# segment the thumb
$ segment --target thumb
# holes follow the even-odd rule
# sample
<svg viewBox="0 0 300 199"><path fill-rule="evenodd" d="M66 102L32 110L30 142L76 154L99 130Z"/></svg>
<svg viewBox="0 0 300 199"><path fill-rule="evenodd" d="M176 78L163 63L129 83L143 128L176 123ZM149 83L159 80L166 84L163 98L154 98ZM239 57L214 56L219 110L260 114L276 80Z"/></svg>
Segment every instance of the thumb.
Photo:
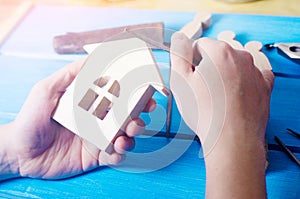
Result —
<svg viewBox="0 0 300 199"><path fill-rule="evenodd" d="M186 76L192 73L193 71L192 67L193 54L193 50L191 42L186 36L186 35L180 32L177 32L173 34L171 41L170 55L171 63L171 73L176 72L181 75Z"/></svg>
<svg viewBox="0 0 300 199"><path fill-rule="evenodd" d="M270 70L263 70L262 72L261 70L264 79L266 83L268 91L270 92L268 93L271 93L274 85L274 75L272 71Z"/></svg>
<svg viewBox="0 0 300 199"><path fill-rule="evenodd" d="M76 61L66 65L66 66L54 73L45 79L44 81L45 84L50 85L50 87L52 91L51 93L58 93L65 92L65 91L75 78L84 64L86 59L81 59L83 60Z"/></svg>

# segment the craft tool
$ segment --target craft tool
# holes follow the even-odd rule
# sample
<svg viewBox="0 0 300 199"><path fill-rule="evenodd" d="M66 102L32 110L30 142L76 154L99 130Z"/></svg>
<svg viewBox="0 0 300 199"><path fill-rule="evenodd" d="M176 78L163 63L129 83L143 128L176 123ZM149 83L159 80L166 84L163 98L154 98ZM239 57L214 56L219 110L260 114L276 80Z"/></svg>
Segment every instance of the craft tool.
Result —
<svg viewBox="0 0 300 199"><path fill-rule="evenodd" d="M299 166L300 166L300 161L286 145L276 136L274 136L275 141L280 145L285 153ZM296 137L300 139L300 134L291 129L287 128L287 131L292 134L296 136Z"/></svg>
<svg viewBox="0 0 300 199"><path fill-rule="evenodd" d="M298 63L300 63L300 43L271 43L273 44L268 44L264 45L266 48L267 49L277 48L279 54L284 56Z"/></svg>

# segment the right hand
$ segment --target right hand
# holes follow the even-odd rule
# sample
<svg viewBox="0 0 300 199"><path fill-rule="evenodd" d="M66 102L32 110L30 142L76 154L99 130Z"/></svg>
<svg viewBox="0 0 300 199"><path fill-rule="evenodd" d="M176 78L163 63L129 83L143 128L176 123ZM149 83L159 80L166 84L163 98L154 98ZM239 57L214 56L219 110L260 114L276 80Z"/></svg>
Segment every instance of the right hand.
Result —
<svg viewBox="0 0 300 199"><path fill-rule="evenodd" d="M189 39L183 33L175 33L172 38L171 47L171 74L170 85L177 104L180 104L179 110L183 118L188 125L199 136L202 145L209 136L208 132L211 124L212 118L224 113L220 110L214 110L211 95L211 91L219 90L224 92L219 92L213 97L224 98L225 112L224 121L220 121L223 125L218 137L220 141L217 145L231 144L242 138L248 142L255 142L264 143L264 137L270 109L270 97L273 85L274 76L271 71L266 71L260 72L254 65L252 55L245 51L235 50L226 43L207 38L202 38L197 41L193 47ZM207 82L208 79L202 76L204 73L213 76L219 76L222 84L217 84L213 82ZM187 94L186 90L191 90L197 104L191 106L192 100L190 94ZM193 60L201 58L200 64L194 68L192 64ZM208 60L215 66L207 65ZM215 70L211 70L210 67L215 67ZM215 140L214 147L218 140ZM210 70L209 74L206 70Z"/></svg>

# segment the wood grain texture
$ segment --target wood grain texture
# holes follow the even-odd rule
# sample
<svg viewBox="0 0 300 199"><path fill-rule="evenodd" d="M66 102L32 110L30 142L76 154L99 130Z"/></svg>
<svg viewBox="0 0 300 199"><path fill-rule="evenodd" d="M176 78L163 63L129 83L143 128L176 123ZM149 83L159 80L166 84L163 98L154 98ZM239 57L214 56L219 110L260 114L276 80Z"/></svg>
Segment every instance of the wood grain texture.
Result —
<svg viewBox="0 0 300 199"><path fill-rule="evenodd" d="M12 4L10 1L10 4L2 4L0 7L0 45L1 45L13 30L21 21L30 10L32 7L32 3L29 1L24 1L17 4Z"/></svg>
<svg viewBox="0 0 300 199"><path fill-rule="evenodd" d="M261 42L255 41L251 41L247 42L244 46L238 41L235 39L236 35L234 32L230 31L222 31L222 32L218 34L218 40L223 41L230 45L233 48L239 50L245 50L249 52L252 55L254 64L258 69L262 71L265 70L272 70L272 68L268 59L262 51L263 46Z"/></svg>
<svg viewBox="0 0 300 199"><path fill-rule="evenodd" d="M265 70L272 70L272 66L271 66L269 61L268 59L262 51L263 46L261 42L255 41L251 41L246 44L245 44L244 48L253 56L254 61L254 65L262 71Z"/></svg>
<svg viewBox="0 0 300 199"><path fill-rule="evenodd" d="M244 48L242 44L238 41L234 38L236 38L236 34L232 31L223 31L218 34L218 40L223 41L230 45L233 48L239 50L244 50Z"/></svg>
<svg viewBox="0 0 300 199"><path fill-rule="evenodd" d="M188 22L192 20L195 13L146 11L113 9L45 7L41 6L34 9L12 35L1 49L0 64L0 93L2 93L0 100L0 123L5 123L11 121L19 110L31 87L39 80L57 70L70 61L79 57L61 56L55 56L51 41L54 35L68 31L104 28L115 25L163 20L167 28L178 30ZM0 197L20 197L45 198L72 197L135 198L204 198L205 184L205 168L203 160L198 158L200 146L195 141L182 157L169 166L154 172L142 174L132 174L108 168L103 168L71 179L56 181L47 181L27 179L18 179L0 183ZM269 153L269 167L267 171L267 190L269 198L297 198L300 194L299 186L300 182L300 170L283 152L279 151L273 139L274 134L279 136L285 144L299 148L299 141L285 132L285 128L300 129L300 103L299 99L300 81L300 70L299 65L277 54L276 50L264 51L269 59L276 75L274 88L271 101L271 113L267 131L268 142L273 146ZM237 40L243 44L256 39L264 44L276 41L292 42L299 39L300 18L259 16L255 15L245 15L213 14L213 26L204 31L204 36L215 38L221 31L230 29L236 33ZM153 95L160 106L152 115L143 114L143 118L149 123L149 129L164 129L164 119L162 107L166 107L166 99L159 95ZM171 141L164 138L138 138L135 152L147 152L159 149ZM168 75L169 53L155 50L154 55L158 63L164 63L164 67L160 67L163 76L168 86ZM176 106L174 106L170 131L177 132L181 119ZM110 12L110 24L103 18ZM47 25L43 23L43 19L48 19L52 16ZM64 18L58 21L60 15L64 15ZM97 17L104 20L91 20ZM278 32L278 27L285 27ZM40 27L34 30L29 27ZM155 160L160 161L164 156ZM69 21L72 16L74 21ZM150 122L155 119L154 124ZM56 13L54 17L51 13ZM186 133L184 129L181 133Z"/></svg>
<svg viewBox="0 0 300 199"><path fill-rule="evenodd" d="M199 144L194 142L186 153L178 160L168 167L154 172L141 174L128 173L108 168L97 169L87 174L64 180L56 181L49 181L26 179L16 179L0 183L0 196L5 198L10 197L50 198L69 198L80 197L93 198L97 197L108 198L198 198L204 198L205 190L205 166L203 160L198 158ZM267 188L269 198L283 198L292 199L296 198L300 193L298 186L300 182L300 176L299 169L282 152L274 151L270 151L269 156L270 163L267 173ZM162 138L156 138L146 139L138 139L136 148L145 151L149 151L165 145L168 141Z"/></svg>
<svg viewBox="0 0 300 199"><path fill-rule="evenodd" d="M180 32L184 33L189 39L193 41L200 38L202 36L204 29L208 29L211 25L212 24L211 19L211 13L204 12L201 12L197 13L192 21L188 23L180 29Z"/></svg>
<svg viewBox="0 0 300 199"><path fill-rule="evenodd" d="M164 34L164 27L163 23L157 22L158 23L139 24L128 26L109 28L110 29L95 30L84 32L72 33L68 33L64 35L55 36L53 39L53 46L56 52L60 54L76 54L85 53L83 46L88 44L92 44L104 42L131 38L136 36L131 32L135 32L145 37L150 38L162 44L164 42L163 38Z"/></svg>
<svg viewBox="0 0 300 199"><path fill-rule="evenodd" d="M132 118L138 117L156 90L162 93L166 89L151 50L145 42L136 38L130 38L105 42L94 50L88 57L79 73L67 90L61 98L53 115L53 119L68 129L96 146L101 150L111 153L112 151L111 145L118 135L125 131L124 128ZM119 90L118 92L120 96L114 95L109 91L113 86L114 82L118 84ZM111 79L105 83L105 78ZM98 82L100 77L100 81L95 86L95 81ZM88 133L86 130L88 125Z"/></svg>

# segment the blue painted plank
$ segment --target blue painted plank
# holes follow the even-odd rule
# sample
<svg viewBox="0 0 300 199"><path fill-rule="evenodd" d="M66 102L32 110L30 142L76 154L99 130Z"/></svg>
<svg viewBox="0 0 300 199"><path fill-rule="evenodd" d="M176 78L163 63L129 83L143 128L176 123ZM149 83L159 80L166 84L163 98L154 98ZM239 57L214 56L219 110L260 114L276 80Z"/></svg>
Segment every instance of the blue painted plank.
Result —
<svg viewBox="0 0 300 199"><path fill-rule="evenodd" d="M50 59L46 59L42 55L40 59L32 58L22 58L10 56L1 56L0 60L1 78L1 93L7 97L1 98L0 111L14 114L18 112L32 85L40 79L46 76L64 65L67 61L51 60L53 54L52 43L48 41L56 34L60 34L66 31L81 31L98 27L102 28L124 24L155 21L163 20L169 28L178 29L187 21L192 18L193 13L162 12L150 11L111 9L87 8L36 7L0 50L4 53L9 52L24 52L31 53L36 56L43 54L48 55ZM237 39L245 43L246 41L258 38L265 43L273 41L282 41L289 42L297 40L299 36L299 18L258 16L248 15L216 15L213 16L214 25L204 33L208 36L215 37L221 31L227 29L234 30L237 34ZM271 106L271 117L267 133L267 136L270 143L274 143L273 138L275 134L279 134L288 145L298 145L299 143L292 137L286 134L284 129L287 127L300 129L299 123L297 90L299 90L298 81L294 79L280 78L276 78L275 83ZM285 58L280 56L275 51L266 52L273 65L274 71L298 74L300 67ZM147 119L150 125L150 118L161 118L147 127L152 130L165 130L165 115L166 99L158 95L154 95L161 107L149 116L143 115L143 119ZM182 120L175 105L173 112L173 118L171 131L176 132ZM154 51L156 61L163 63L168 67L169 59L169 54L161 51ZM108 12L114 13L109 24L104 20L90 20L92 17L99 16L99 18L104 19ZM66 24L67 17L62 20L56 20L54 19L63 13L66 15L75 19ZM281 32L277 31L274 32L274 28L284 26L286 27ZM168 79L168 70L161 70L166 80ZM191 131L184 125L184 132L191 133ZM180 15L180 20L174 21L175 15ZM23 78L23 84L15 80ZM118 21L120 15L127 16ZM264 30L257 27L264 24ZM52 13L57 13L50 21ZM90 13L83 16L82 13ZM136 18L137 14L142 17ZM151 18L148 17L154 15L156 16ZM35 30L38 26L39 31ZM270 36L272 30L272 38ZM34 48L30 47L34 44Z"/></svg>
<svg viewBox="0 0 300 199"><path fill-rule="evenodd" d="M70 31L80 31L110 27L121 25L157 21L165 21L166 27L177 30L193 18L194 13L179 12L147 11L114 9L67 7L41 7L35 8L1 48L2 54L19 56L0 56L0 89L1 93L0 106L0 123L5 123L11 121L19 110L30 89L37 81L58 69L71 60L77 59L83 56L66 56L56 55L52 48L52 37ZM18 179L4 182L0 184L0 197L39 197L43 198L52 197L74 197L78 196L95 197L99 195L110 198L139 198L143 197L148 198L166 197L177 198L204 198L205 182L205 172L203 160L197 158L200 146L194 142L189 150L178 160L166 168L154 172L142 174L135 174L123 172L109 168L96 170L87 174L66 180L56 181L47 181L24 179ZM237 32L237 39L243 43L255 39L267 43L275 41L279 42L283 41L288 42L300 40L299 36L300 18L259 16L247 15L229 15L215 14L213 18L214 24L204 35L215 38L220 31L227 29ZM271 116L267 132L268 142L273 143L273 135L279 135L287 145L299 146L299 141L284 133L285 127L300 129L298 92L300 88L299 80L295 79L278 77L275 81L275 85L271 103ZM282 151L269 151L270 166L267 175L268 198L296 198L300 193L298 186L300 182L299 169ZM296 75L300 74L298 65L280 56L274 50L267 53L275 72ZM137 139L137 147L134 152L146 152L157 150L168 142L162 138ZM169 63L168 53L155 50L155 56L158 61L164 63ZM157 94L156 99L162 108L151 118L157 118L162 115L166 100ZM173 115L173 124L172 129L176 130L180 117L175 107ZM162 120L149 128L156 129L164 125ZM167 80L167 69L161 70Z"/></svg>
<svg viewBox="0 0 300 199"><path fill-rule="evenodd" d="M0 93L2 93L0 100L0 116L5 118L9 117L11 121L21 108L31 89L34 84L61 68L71 61L59 60L52 60L23 57L8 56L2 55L0 58ZM142 114L142 118L145 119L148 124L147 129L157 131L165 131L166 127L166 110L167 98L157 93L154 96L158 104L157 108L154 112L147 114ZM178 132L179 125L183 132L191 134L191 130L188 128L179 115L175 105L174 110L174 120L171 130L173 132ZM168 83L169 72L168 68L161 66L161 72L167 83ZM154 53L159 55L163 52L159 52L159 51Z"/></svg>
<svg viewBox="0 0 300 199"><path fill-rule="evenodd" d="M58 55L53 51L52 44L52 39L55 35L62 34L66 32L73 32L111 27L129 24L144 23L158 21L163 21L167 28L177 30L193 18L194 13L186 12L142 11L144 10L131 10L104 8L64 7L50 7L38 6L31 12L20 26L16 30L2 47L1 52L5 54L15 54L25 56L38 57L48 59L54 58L57 59L77 59L67 55ZM243 43L251 40L256 39L265 43L285 41L290 42L300 40L298 32L300 27L300 18L295 17L263 16L254 15L218 14L213 15L213 26L204 33L204 35L215 38L219 32L229 29L237 32L237 39ZM266 52L272 64L275 72L292 74L295 75L300 75L300 67L294 63L278 55L274 50ZM156 58L158 62L169 63L168 53L155 51ZM276 31L279 27L284 27L280 31ZM178 124L181 120L174 122L174 125ZM190 132L186 127L186 132ZM98 18L101 20L92 20ZM178 128L174 127L173 131ZM107 20L109 15L109 21Z"/></svg>
<svg viewBox="0 0 300 199"><path fill-rule="evenodd" d="M269 154L269 160L270 164L267 170L266 180L267 184L267 190L268 198L272 199L275 198L283 198L294 199L299 198L300 192L299 186L300 180L300 168L284 153L279 151L269 151L268 156ZM295 155L300 159L300 154L298 153Z"/></svg>
<svg viewBox="0 0 300 199"><path fill-rule="evenodd" d="M205 166L203 160L198 158L198 152L200 148L199 143L193 142L184 155L168 167L152 172L139 174L126 172L110 168L101 168L86 174L65 180L54 181L50 181L26 179L16 179L0 183L0 197L15 197L48 198L85 197L89 198L93 197L114 198L187 198L204 198L205 188ZM267 172L267 190L269 198L289 198L293 199L300 194L298 187L300 180L300 170L284 153L276 151L270 151L269 155L270 165ZM165 139L161 138L152 138L148 139L137 139L137 150L149 151L158 146L164 146L169 142ZM156 161L158 161L163 157L157 157Z"/></svg>
<svg viewBox="0 0 300 199"><path fill-rule="evenodd" d="M300 86L300 79L287 78L277 77L275 79L273 92L271 98L271 107L270 118L267 130L267 138L269 143L276 143L273 136L277 135L285 144L292 146L296 146L300 147L300 139L298 139L286 132L286 128L290 128L296 131L300 131L300 102L299 98Z"/></svg>
<svg viewBox="0 0 300 199"><path fill-rule="evenodd" d="M203 159L198 159L199 143L193 142L188 152L171 165L163 169L148 173L130 173L110 168L101 168L90 173L66 180L54 181L49 181L25 179L19 179L7 181L0 184L0 196L8 197L20 196L48 198L83 197L93 198L97 196L105 198L158 198L187 198L203 198L205 190L205 171ZM167 145L168 140L160 138L151 138L151 140L147 139L138 139L136 147L142 150L150 151L154 147ZM156 157L157 162L163 157Z"/></svg>
<svg viewBox="0 0 300 199"><path fill-rule="evenodd" d="M51 7L37 6L32 11L10 37L0 50L4 54L12 54L22 56L42 57L47 59L51 58L73 60L83 56L65 55L57 55L54 51L52 45L52 40L54 36L70 32L75 32L112 27L124 25L162 21L164 22L167 29L178 30L185 24L192 19L195 13L187 12L173 12L142 10L131 10L111 8L64 7ZM300 17L288 17L274 16L252 15L230 14L213 14L213 26L204 32L205 36L216 38L218 33L224 30L232 30L236 32L237 36L237 40L244 44L249 41L254 40L261 41L263 44L275 42L300 42ZM277 54L275 50L265 51L271 62L275 72L294 74L300 74L300 66Z"/></svg>
<svg viewBox="0 0 300 199"><path fill-rule="evenodd" d="M65 55L57 55L54 51L52 45L52 40L54 36L64 34L67 32L78 32L90 30L143 23L148 23L160 21L164 21L166 24L166 28L170 28L179 27L192 19L193 15L192 13L182 12L180 17L175 22L173 18L177 18L179 12L173 12L166 15L166 13L162 11L150 11L134 10L114 9L82 7L62 7L36 6L10 37L2 47L1 52L5 54L9 54L27 56L34 56L38 55L45 58L72 59L76 59L81 56Z"/></svg>
<svg viewBox="0 0 300 199"><path fill-rule="evenodd" d="M8 56L0 56L0 91L1 95L0 102L0 112L8 113L12 113L14 114L18 113L22 105L33 85L45 77L49 75L63 66L68 62L63 61L51 60L40 59L24 58Z"/></svg>

